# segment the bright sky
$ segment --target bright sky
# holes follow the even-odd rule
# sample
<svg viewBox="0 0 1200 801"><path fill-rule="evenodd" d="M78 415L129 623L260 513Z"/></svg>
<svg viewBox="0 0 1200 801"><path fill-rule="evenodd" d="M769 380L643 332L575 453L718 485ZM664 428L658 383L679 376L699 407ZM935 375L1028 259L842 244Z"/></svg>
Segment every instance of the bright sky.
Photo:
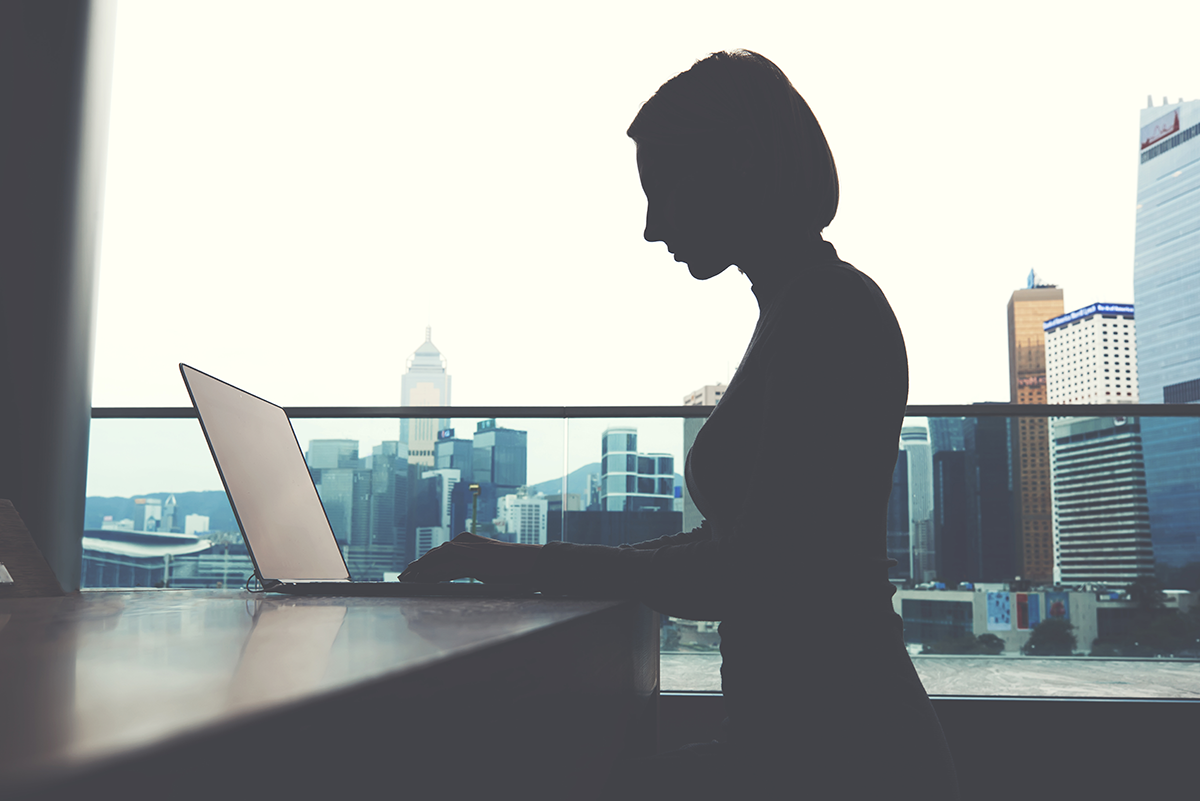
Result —
<svg viewBox="0 0 1200 801"><path fill-rule="evenodd" d="M1131 302L1139 108L1200 95L1200 73L1183 32L1200 27L1200 3L1132 3L964 3L631 2L592 3L212 2L122 0L118 11L96 345L94 405L188 405L175 363L186 361L285 405L395 405L405 362L431 324L435 343L449 359L455 405L674 404L698 386L729 378L745 347L757 313L746 279L733 270L707 283L694 282L663 248L641 240L644 205L626 125L659 84L716 48L756 49L782 66L821 121L839 165L843 203L825 237L887 292L907 337L913 404L1007 400L1006 301L1031 269L1065 289L1067 310L1098 301Z"/></svg>

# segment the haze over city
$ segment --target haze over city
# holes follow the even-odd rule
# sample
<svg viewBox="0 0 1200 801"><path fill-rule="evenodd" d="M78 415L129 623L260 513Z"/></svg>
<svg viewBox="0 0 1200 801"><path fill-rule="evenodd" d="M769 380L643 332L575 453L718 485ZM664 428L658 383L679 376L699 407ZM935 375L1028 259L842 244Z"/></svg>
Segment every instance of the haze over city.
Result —
<svg viewBox="0 0 1200 801"><path fill-rule="evenodd" d="M915 404L1008 399L1003 305L1031 268L1066 290L1066 306L1131 301L1138 112L1147 102L1200 97L1200 80L1189 51L1130 29L1145 9L1135 4L1015 3L998 10L947 3L889 4L667 3L564 7L535 3L450 7L390 3L288 4L157 3L128 0L119 5L98 313L94 405L186 405L174 364L185 360L286 405L388 405L397 403L403 362L430 323L451 363L458 404L674 404L691 388L728 379L747 342L757 312L744 278L732 270L704 285L693 281L660 245L641 241L644 203L625 126L659 84L711 50L747 46L777 61L814 108L838 160L843 201L826 238L885 289L906 332ZM1154 7L1177 31L1196 27L1200 7L1179 1Z"/></svg>

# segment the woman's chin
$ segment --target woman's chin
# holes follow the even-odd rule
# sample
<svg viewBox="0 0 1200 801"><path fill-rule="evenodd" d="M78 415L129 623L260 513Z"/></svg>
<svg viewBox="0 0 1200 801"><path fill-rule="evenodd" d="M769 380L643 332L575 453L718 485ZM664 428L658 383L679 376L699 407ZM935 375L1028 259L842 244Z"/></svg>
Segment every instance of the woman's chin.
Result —
<svg viewBox="0 0 1200 801"><path fill-rule="evenodd" d="M716 276L724 272L731 265L718 262L708 262L692 260L687 262L689 272L696 280L707 280Z"/></svg>

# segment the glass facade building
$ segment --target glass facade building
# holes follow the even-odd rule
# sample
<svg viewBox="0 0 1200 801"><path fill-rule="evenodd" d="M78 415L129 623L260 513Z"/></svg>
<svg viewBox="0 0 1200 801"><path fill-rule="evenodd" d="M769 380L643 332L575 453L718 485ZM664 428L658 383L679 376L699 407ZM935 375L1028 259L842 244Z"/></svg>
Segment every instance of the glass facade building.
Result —
<svg viewBox="0 0 1200 801"><path fill-rule="evenodd" d="M1192 403L1200 401L1200 100L1142 109L1137 198L1134 274L1134 295L1138 318L1137 345L1140 401L1147 403ZM1200 561L1200 462L1194 456L1200 449L1200 418L1143 418L1142 429L1151 528L1156 559L1174 566Z"/></svg>
<svg viewBox="0 0 1200 801"><path fill-rule="evenodd" d="M600 503L602 511L619 512L650 511L670 512L674 510L675 488L673 455L659 453L645 454L637 452L637 429L630 427L610 427L603 433L600 493Z"/></svg>

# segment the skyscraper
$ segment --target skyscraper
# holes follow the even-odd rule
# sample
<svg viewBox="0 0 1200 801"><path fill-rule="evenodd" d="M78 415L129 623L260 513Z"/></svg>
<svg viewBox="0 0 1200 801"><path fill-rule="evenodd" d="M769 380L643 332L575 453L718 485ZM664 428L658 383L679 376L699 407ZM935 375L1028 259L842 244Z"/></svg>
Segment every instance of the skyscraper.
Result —
<svg viewBox="0 0 1200 801"><path fill-rule="evenodd" d="M893 473L892 486L888 507L886 540L888 558L896 560L898 564L893 573L896 578L910 578L912 574L912 559L910 543L909 524L908 457L904 449L900 448Z"/></svg>
<svg viewBox="0 0 1200 801"><path fill-rule="evenodd" d="M1124 586L1138 577L1154 574L1140 420L1128 417L1051 417L1051 476L1053 495L1054 582ZM1136 403L1138 366L1133 305L1097 303L1046 321L1047 389L1050 403Z"/></svg>
<svg viewBox="0 0 1200 801"><path fill-rule="evenodd" d="M527 483L527 432L498 426L493 418L478 422L474 435L472 455L472 481L479 484L488 483L513 491Z"/></svg>
<svg viewBox="0 0 1200 801"><path fill-rule="evenodd" d="M1053 536L1048 421L1043 417L1017 417L1011 429L1016 571L1022 578L1035 582L1051 582L1053 578ZM1026 289L1014 291L1007 306L1009 347L1010 402L1014 404L1043 404L1047 403L1044 321L1063 315L1063 290L1041 283L1031 269Z"/></svg>
<svg viewBox="0 0 1200 801"><path fill-rule="evenodd" d="M980 580L987 582L1009 581L1015 576L1015 529L1012 523L1014 511L1011 460L1012 430L1016 428L1013 418L989 416L974 418L974 424L969 430L971 441L967 446L974 454L974 470L977 482L977 523L979 530L979 553L973 569Z"/></svg>
<svg viewBox="0 0 1200 801"><path fill-rule="evenodd" d="M1053 460L1054 485L1055 581L1067 584L1100 584L1123 587L1140 577L1153 576L1154 566L1139 419L1132 417L1069 417L1056 419L1052 422L1054 439Z"/></svg>
<svg viewBox="0 0 1200 801"><path fill-rule="evenodd" d="M451 403L451 378L446 371L446 360L431 340L431 328L427 327L425 340L407 361L407 371L401 378L402 406L426 407L447 406ZM437 432L449 428L449 419L423 418L401 419L400 441L408 446L410 463L430 467L434 466L434 444L437 439Z"/></svg>
<svg viewBox="0 0 1200 801"><path fill-rule="evenodd" d="M461 480L461 473L455 469L434 470L425 470L418 481L411 513L411 520L414 537L414 547L410 558L418 559L433 548L448 541L453 535L453 500L455 487Z"/></svg>
<svg viewBox="0 0 1200 801"><path fill-rule="evenodd" d="M932 456L927 425L908 424L903 426L901 432L900 447L907 455L907 471L911 576L914 581L921 582L933 581L937 576L937 559L933 515L934 509Z"/></svg>
<svg viewBox="0 0 1200 801"><path fill-rule="evenodd" d="M1137 339L1140 399L1147 403L1195 403L1200 400L1200 229L1200 105L1198 100L1142 109L1134 261L1134 298L1138 316ZM1156 558L1174 567L1200 560L1200 418L1146 418L1141 421L1151 528Z"/></svg>

